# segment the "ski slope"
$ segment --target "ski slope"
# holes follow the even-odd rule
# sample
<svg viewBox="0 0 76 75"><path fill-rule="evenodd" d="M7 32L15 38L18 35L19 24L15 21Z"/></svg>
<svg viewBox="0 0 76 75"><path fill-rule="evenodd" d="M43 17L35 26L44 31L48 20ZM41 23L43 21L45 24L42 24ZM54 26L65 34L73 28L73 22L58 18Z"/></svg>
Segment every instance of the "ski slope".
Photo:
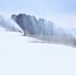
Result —
<svg viewBox="0 0 76 75"><path fill-rule="evenodd" d="M39 41L41 40L37 40L33 38L29 37L25 36L27 37L21 36L23 35L22 33L14 32L10 32L2 30L0 32L0 74L76 74L76 49L68 46L60 45L56 44L38 43L28 43L31 41Z"/></svg>

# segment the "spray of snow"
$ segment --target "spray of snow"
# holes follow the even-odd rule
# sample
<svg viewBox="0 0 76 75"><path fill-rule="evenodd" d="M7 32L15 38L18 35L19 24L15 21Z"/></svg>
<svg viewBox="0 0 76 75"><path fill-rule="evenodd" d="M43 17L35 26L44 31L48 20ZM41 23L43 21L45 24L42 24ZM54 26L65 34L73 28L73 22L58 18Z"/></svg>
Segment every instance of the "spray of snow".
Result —
<svg viewBox="0 0 76 75"><path fill-rule="evenodd" d="M15 21L10 18L11 19L7 18L6 18L2 16L0 16L0 27L4 27L6 30L19 32L23 32L23 31Z"/></svg>

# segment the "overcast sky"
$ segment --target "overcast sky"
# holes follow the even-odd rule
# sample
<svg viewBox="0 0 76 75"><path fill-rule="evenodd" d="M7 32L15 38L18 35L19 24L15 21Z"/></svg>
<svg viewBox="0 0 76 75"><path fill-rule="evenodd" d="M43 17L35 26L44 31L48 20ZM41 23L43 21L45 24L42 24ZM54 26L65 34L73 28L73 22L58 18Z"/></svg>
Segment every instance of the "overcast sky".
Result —
<svg viewBox="0 0 76 75"><path fill-rule="evenodd" d="M53 21L54 23L61 26L65 26L65 25L69 26L76 27L76 0L0 0L0 13L1 15L5 15L6 17L10 17L10 15L15 14L23 13L33 15L37 17L37 18L42 17L40 18L45 18L45 19Z"/></svg>

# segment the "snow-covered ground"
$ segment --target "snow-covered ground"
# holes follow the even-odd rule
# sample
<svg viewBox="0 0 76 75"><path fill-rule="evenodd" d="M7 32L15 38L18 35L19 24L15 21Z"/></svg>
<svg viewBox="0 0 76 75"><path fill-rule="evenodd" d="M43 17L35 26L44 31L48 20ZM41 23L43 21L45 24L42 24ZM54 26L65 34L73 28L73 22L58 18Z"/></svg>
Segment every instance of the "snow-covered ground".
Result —
<svg viewBox="0 0 76 75"><path fill-rule="evenodd" d="M54 44L40 43L28 43L31 41L36 41L36 39L29 37L25 36L27 37L21 36L23 35L22 33L3 31L1 29L0 34L0 74L76 74L76 49L68 46Z"/></svg>

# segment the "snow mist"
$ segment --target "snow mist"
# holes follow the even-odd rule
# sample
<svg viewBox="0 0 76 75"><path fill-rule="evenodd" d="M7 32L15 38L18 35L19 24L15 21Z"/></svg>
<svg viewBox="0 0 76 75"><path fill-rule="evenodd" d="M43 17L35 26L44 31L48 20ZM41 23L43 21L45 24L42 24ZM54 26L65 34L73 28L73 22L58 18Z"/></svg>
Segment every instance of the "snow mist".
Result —
<svg viewBox="0 0 76 75"><path fill-rule="evenodd" d="M12 19L11 18L9 19L2 16L0 16L0 27L2 27L6 29L6 30L18 32L22 32L23 34L23 31L16 22Z"/></svg>

